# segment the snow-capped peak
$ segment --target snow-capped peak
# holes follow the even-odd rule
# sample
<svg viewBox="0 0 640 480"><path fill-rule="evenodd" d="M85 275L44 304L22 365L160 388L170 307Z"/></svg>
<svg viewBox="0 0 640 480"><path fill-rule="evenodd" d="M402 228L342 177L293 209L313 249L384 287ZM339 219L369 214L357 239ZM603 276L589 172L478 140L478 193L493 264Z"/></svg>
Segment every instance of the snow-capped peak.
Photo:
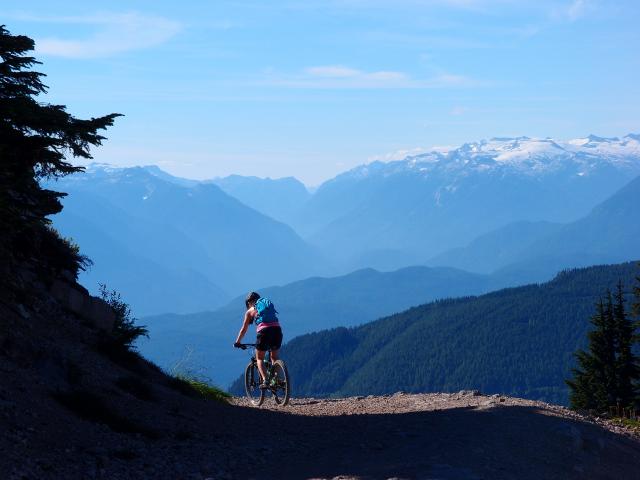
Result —
<svg viewBox="0 0 640 480"><path fill-rule="evenodd" d="M398 161L384 162L379 161L358 167L340 176L342 178L365 178L379 173L386 176L405 171L419 172L426 177L437 171L458 172L462 173L476 171L490 172L495 170L516 172L525 175L538 175L563 170L574 171L577 176L589 175L589 172L606 165L619 169L632 170L640 173L640 135L629 134L621 138L617 137L608 138L592 135L582 138L561 141L550 138L510 137L498 137L464 144L458 148L433 150L429 152L410 156Z"/></svg>

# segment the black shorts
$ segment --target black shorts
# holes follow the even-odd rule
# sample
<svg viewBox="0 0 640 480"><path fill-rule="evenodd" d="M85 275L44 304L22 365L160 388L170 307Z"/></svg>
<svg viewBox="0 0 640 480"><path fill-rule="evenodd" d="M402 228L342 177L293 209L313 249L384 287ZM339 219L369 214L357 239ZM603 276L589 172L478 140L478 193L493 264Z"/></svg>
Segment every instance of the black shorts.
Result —
<svg viewBox="0 0 640 480"><path fill-rule="evenodd" d="M256 348L259 351L276 350L280 349L282 342L283 336L281 328L278 326L274 326L265 328L257 333Z"/></svg>

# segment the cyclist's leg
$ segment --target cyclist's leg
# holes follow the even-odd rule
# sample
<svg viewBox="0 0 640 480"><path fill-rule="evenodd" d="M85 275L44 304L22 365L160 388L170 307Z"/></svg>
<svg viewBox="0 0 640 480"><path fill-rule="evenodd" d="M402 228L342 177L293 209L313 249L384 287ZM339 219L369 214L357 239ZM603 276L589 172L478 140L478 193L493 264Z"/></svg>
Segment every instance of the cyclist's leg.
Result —
<svg viewBox="0 0 640 480"><path fill-rule="evenodd" d="M264 382L266 378L266 373L264 365L264 360L266 352L266 351L256 349L256 361L259 372L261 376L261 382Z"/></svg>
<svg viewBox="0 0 640 480"><path fill-rule="evenodd" d="M278 328L277 332L274 336L270 355L272 363L279 359L279 350L281 346L282 342L282 332L280 328Z"/></svg>

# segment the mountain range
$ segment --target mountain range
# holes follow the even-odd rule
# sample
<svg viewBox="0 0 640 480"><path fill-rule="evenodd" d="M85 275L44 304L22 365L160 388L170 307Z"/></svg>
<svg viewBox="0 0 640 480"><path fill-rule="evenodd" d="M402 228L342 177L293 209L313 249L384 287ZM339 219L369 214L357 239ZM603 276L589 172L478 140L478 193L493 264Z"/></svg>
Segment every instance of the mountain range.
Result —
<svg viewBox="0 0 640 480"><path fill-rule="evenodd" d="M52 219L62 234L76 238L95 264L80 280L95 293L98 281L125 293L138 316L170 312L181 313L215 310L240 293L268 285L282 285L315 275L338 276L367 267L386 272L414 265L449 266L478 273L494 273L514 284L547 280L562 268L635 259L634 222L604 225L615 208L633 220L636 184L629 185L627 194L613 195L640 172L640 137L631 134L621 138L590 137L564 142L523 137L476 142L446 151L437 151L389 163L376 162L356 168L322 184L313 195L296 179L264 179L236 176L199 181L172 176L155 166L123 168L92 164L85 173L66 177L52 187L69 193L63 212Z"/></svg>
<svg viewBox="0 0 640 480"><path fill-rule="evenodd" d="M603 202L597 205L585 216L575 221L564 224L545 222L516 222L479 237L465 247L450 250L430 260L430 265L446 265L470 271L484 273L492 272L503 278L511 272L516 281L523 278L533 281L546 281L553 273L565 268L607 263L616 263L632 258L640 258L640 191L640 177L637 177Z"/></svg>
<svg viewBox="0 0 640 480"><path fill-rule="evenodd" d="M628 135L620 139L595 137L559 142L550 139L500 138L468 144L445 152L435 151L392 162L375 162L352 169L323 184L304 206L293 225L303 236L323 250L339 256L351 268L376 265L359 265L361 259L377 258L383 263L389 257L413 264L418 264L453 247L462 247L477 237L513 222L571 222L587 214L594 206L603 201L640 173L640 141L638 135Z"/></svg>
<svg viewBox="0 0 640 480"><path fill-rule="evenodd" d="M361 270L344 276L331 278L312 278L280 287L260 289L260 293L274 300L286 322L287 339L309 332L340 326L354 326L431 300L477 294L530 282L545 282L565 268L619 262L640 257L640 177L628 184L581 219L567 224L518 222L481 237L463 249L455 249L439 258L443 264L448 262L467 270L480 271L475 274L447 267L409 267L392 272L379 272L371 269ZM185 345L191 345L200 356L192 359L194 364L202 365L207 374L223 384L229 380L227 372L241 368L239 356L231 351L215 352L215 362L210 352L212 345L228 343L236 334L243 304L243 297L239 297L215 312L204 312L192 315L166 315L143 319L149 326L153 340L141 344L142 352L165 367L177 362L183 354Z"/></svg>
<svg viewBox="0 0 640 480"><path fill-rule="evenodd" d="M294 215L305 202L309 199L311 195L304 184L293 177L288 177L275 179L252 176L230 175L226 177L217 177L212 179L200 181L173 176L154 165L147 165L142 168L151 174L165 180L181 186L190 187L200 184L214 184L218 186L226 193L257 211L274 219L286 223L291 223Z"/></svg>
<svg viewBox="0 0 640 480"><path fill-rule="evenodd" d="M92 165L83 173L61 179L51 187L68 193L62 213L54 218L55 227L81 244L82 251L95 261L93 268L80 279L92 291L96 291L98 282L107 283L109 287L125 292L137 315L167 312L184 312L215 308L229 300L232 293L271 283L284 283L321 272L321 255L304 241L288 226L254 210L224 192L215 184L198 182L190 185L149 172L147 168L113 168L102 165Z"/></svg>

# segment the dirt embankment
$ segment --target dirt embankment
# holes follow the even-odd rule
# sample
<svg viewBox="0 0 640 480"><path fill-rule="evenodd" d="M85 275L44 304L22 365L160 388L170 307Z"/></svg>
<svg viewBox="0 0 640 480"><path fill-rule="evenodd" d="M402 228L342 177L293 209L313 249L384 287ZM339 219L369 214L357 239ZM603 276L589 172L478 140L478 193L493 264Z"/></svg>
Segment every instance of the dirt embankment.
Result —
<svg viewBox="0 0 640 480"><path fill-rule="evenodd" d="M278 408L269 397L262 408L249 407L245 399L234 399L230 405L196 399L154 366L136 357L114 355L104 348L105 326L95 320L95 301L81 297L78 303L69 295L53 297L42 287L21 305L0 304L0 478L14 480L70 479L191 479L306 479L310 478L409 479L640 479L640 439L605 423L586 419L557 406L505 397L480 395L476 392L348 398L338 400L293 398L290 407Z"/></svg>

